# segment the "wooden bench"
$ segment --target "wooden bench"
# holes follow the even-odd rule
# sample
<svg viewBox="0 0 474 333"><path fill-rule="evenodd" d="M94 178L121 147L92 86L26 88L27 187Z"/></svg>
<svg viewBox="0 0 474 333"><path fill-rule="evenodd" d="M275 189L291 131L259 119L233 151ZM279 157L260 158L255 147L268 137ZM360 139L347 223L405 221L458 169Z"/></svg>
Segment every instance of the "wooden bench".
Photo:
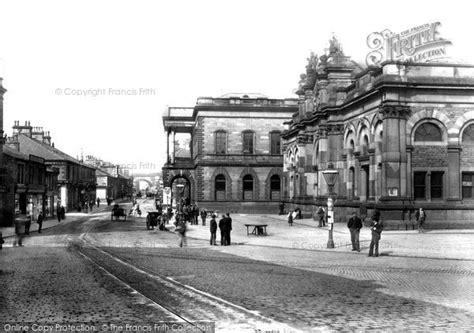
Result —
<svg viewBox="0 0 474 333"><path fill-rule="evenodd" d="M267 235L266 228L269 225L265 224L245 224L245 225L247 229L247 235L248 235L252 234L257 236L262 235L266 236ZM253 226L253 230L250 232L249 233L249 228L252 228Z"/></svg>

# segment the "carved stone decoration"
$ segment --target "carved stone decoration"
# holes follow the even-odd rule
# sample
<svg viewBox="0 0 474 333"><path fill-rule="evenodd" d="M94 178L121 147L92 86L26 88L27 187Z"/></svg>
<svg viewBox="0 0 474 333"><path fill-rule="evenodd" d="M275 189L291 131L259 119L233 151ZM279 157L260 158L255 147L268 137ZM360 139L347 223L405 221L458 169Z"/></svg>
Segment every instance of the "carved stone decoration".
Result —
<svg viewBox="0 0 474 333"><path fill-rule="evenodd" d="M406 106L398 105L382 105L379 112L380 112L383 118L383 119L390 118L396 118L407 119L411 113L411 111L410 107Z"/></svg>
<svg viewBox="0 0 474 333"><path fill-rule="evenodd" d="M343 134L344 132L344 125L342 124L332 124L327 126L328 131L328 135L334 135Z"/></svg>

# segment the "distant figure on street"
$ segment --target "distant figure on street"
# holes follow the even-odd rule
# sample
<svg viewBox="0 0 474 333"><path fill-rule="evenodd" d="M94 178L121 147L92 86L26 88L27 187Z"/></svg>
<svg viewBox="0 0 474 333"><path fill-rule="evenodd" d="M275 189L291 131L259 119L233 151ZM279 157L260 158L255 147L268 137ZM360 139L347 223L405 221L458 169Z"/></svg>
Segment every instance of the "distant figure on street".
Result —
<svg viewBox="0 0 474 333"><path fill-rule="evenodd" d="M356 212L353 212L352 216L349 220L347 224L348 229L349 228L351 235L352 251L356 251L360 252L360 247L359 240L360 230L362 227L362 222L360 218L358 217Z"/></svg>
<svg viewBox="0 0 474 333"><path fill-rule="evenodd" d="M226 245L231 245L231 240L232 222L232 218L231 218L229 213L226 213L226 218L225 216L226 224Z"/></svg>
<svg viewBox="0 0 474 333"><path fill-rule="evenodd" d="M281 202L279 205L279 215L284 215L284 212L285 206L284 202Z"/></svg>
<svg viewBox="0 0 474 333"><path fill-rule="evenodd" d="M24 221L19 218L15 219L15 233L16 237L13 243L13 246L19 245L17 246L23 246L22 243L24 236Z"/></svg>
<svg viewBox="0 0 474 333"><path fill-rule="evenodd" d="M65 213L65 207L63 206L62 205L60 209L61 219L65 220L64 219L66 218Z"/></svg>
<svg viewBox="0 0 474 333"><path fill-rule="evenodd" d="M415 216L416 220L418 224L418 231L419 233L423 233L424 231L424 226L427 215L425 211L420 207L418 211L416 211Z"/></svg>
<svg viewBox="0 0 474 333"><path fill-rule="evenodd" d="M294 212L290 209L287 217L288 224L291 226L293 225L293 221L294 217L293 216Z"/></svg>
<svg viewBox="0 0 474 333"><path fill-rule="evenodd" d="M27 217L24 228L24 233L25 235L29 235L30 227L31 227L31 223L33 216L31 215L27 215Z"/></svg>
<svg viewBox="0 0 474 333"><path fill-rule="evenodd" d="M207 212L205 208L203 208L200 213L201 218L202 222L202 225L205 226L206 224Z"/></svg>
<svg viewBox="0 0 474 333"><path fill-rule="evenodd" d="M319 219L319 223L318 227L324 227L325 225L325 211L323 207L321 205L318 209L317 214Z"/></svg>
<svg viewBox="0 0 474 333"><path fill-rule="evenodd" d="M226 244L226 234L227 236L226 229L227 226L226 223L225 215L222 215L222 217L219 221L219 223L218 225L220 230L221 238L221 243L220 241L221 246L225 246Z"/></svg>
<svg viewBox="0 0 474 333"><path fill-rule="evenodd" d="M379 216L376 214L374 214L371 219L371 223L370 226L372 238L371 240L368 257L375 255L375 257L379 257L379 242L381 238L381 233L383 229L383 223L379 220ZM375 248L375 253L374 251Z"/></svg>
<svg viewBox="0 0 474 333"><path fill-rule="evenodd" d="M100 200L101 202L100 198L97 198L96 203L97 201L97 207L100 207Z"/></svg>
<svg viewBox="0 0 474 333"><path fill-rule="evenodd" d="M210 231L211 235L210 240L210 245L217 245L216 242L216 241L217 223L215 219L216 219L216 215L213 214L211 217L210 224Z"/></svg>
<svg viewBox="0 0 474 333"><path fill-rule="evenodd" d="M43 221L43 216L42 211L40 211L38 217L37 216L38 229L38 233L41 233L42 229Z"/></svg>
<svg viewBox="0 0 474 333"><path fill-rule="evenodd" d="M58 204L56 211L58 222L61 222L61 216L62 218L61 212L61 208Z"/></svg>
<svg viewBox="0 0 474 333"><path fill-rule="evenodd" d="M178 233L180 237L179 247L187 246L186 235L186 228L187 230L186 221L183 219L181 217L177 223L176 230Z"/></svg>

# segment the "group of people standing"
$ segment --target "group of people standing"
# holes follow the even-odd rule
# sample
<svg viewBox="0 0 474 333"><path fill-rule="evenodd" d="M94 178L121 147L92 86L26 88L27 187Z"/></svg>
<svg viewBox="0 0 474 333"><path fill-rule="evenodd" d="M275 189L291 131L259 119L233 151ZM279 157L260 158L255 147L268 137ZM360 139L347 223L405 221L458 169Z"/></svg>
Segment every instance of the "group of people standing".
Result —
<svg viewBox="0 0 474 333"><path fill-rule="evenodd" d="M381 234L383 230L383 224L380 218L380 212L375 211L371 218L370 224L371 236L371 242L369 248L369 252L368 256L371 257L373 256L378 257L379 255L379 242L381 238ZM347 227L349 228L351 237L352 251L360 252L360 244L359 239L360 231L363 226L362 220L358 217L356 212L353 212L351 217L347 223Z"/></svg>

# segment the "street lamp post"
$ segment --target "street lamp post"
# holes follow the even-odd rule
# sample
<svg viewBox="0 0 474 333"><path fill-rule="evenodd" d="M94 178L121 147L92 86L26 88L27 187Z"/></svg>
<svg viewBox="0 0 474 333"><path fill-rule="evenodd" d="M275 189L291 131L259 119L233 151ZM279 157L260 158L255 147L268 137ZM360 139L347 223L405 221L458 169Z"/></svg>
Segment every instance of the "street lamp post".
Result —
<svg viewBox="0 0 474 333"><path fill-rule="evenodd" d="M332 163L329 163L327 169L324 171L322 171L325 180L328 186L328 189L327 214L328 219L327 220L329 228L329 232L328 239L327 248L334 248L333 233L334 218L333 201L333 196L335 196L335 193L333 193L333 189L336 182L337 181L338 171L334 169Z"/></svg>

